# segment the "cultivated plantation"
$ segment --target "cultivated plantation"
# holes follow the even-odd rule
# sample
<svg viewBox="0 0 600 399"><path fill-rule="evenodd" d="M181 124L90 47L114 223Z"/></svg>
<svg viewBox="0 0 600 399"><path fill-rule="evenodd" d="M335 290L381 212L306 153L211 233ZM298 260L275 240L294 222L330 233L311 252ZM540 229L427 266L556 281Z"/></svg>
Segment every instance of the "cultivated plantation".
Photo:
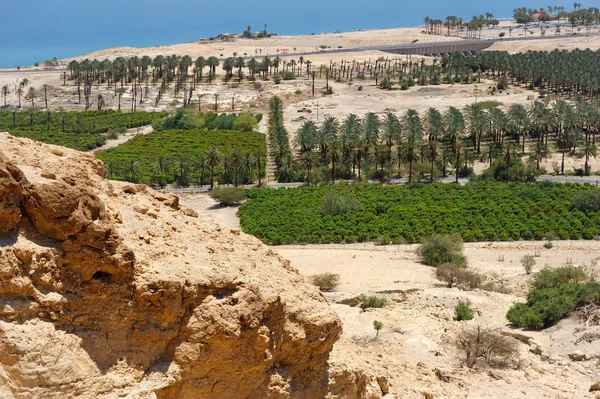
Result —
<svg viewBox="0 0 600 399"><path fill-rule="evenodd" d="M505 184L489 182L485 183L473 183L463 186L446 184L390 186L370 185L346 185L334 187L303 187L295 189L255 189L248 191L248 199L240 209L240 221L245 232L254 235L267 244L330 243L377 241L382 244L415 243L432 234L456 234L466 241L490 241L560 239L592 239L600 233L600 213L578 202L579 197L590 196L590 202L600 203L600 190L595 187L576 184L555 184L550 182Z"/></svg>

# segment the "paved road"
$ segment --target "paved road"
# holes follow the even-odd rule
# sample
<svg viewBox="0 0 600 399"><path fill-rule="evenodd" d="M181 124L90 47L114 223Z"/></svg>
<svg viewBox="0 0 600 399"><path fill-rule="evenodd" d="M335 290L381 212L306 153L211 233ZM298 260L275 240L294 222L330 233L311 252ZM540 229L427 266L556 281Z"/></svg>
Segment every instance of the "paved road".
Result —
<svg viewBox="0 0 600 399"><path fill-rule="evenodd" d="M590 184L598 186L600 185L600 176L596 177L555 176L547 175L537 177L537 181L550 181L560 183L570 182L568 183ZM168 188L165 190L174 193L204 193L210 191L208 187L190 187ZM294 182L292 183L270 183L266 186L270 188L295 188L306 185L301 182ZM396 179L391 179L390 184L405 184L408 182L406 178L400 178ZM436 181L446 183L455 183L455 178L447 177L449 178L441 178ZM464 178L459 178L459 183L464 184L468 183L468 179ZM241 186L248 189L256 187L252 185ZM355 182L354 180L348 180L347 183L351 184ZM370 183L378 183L375 181L370 181Z"/></svg>

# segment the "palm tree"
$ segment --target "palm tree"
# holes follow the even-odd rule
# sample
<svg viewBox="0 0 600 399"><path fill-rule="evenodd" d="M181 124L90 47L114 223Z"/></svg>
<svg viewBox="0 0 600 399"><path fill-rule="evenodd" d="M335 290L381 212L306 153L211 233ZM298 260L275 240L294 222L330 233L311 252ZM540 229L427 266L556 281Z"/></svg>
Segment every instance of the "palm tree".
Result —
<svg viewBox="0 0 600 399"><path fill-rule="evenodd" d="M220 165L222 158L220 151L214 146L210 146L207 151L206 158L206 162L210 167L210 189L212 190L214 186L214 167Z"/></svg>
<svg viewBox="0 0 600 399"><path fill-rule="evenodd" d="M178 186L189 186L189 177L191 172L191 168L188 159L183 157L179 157L174 167L173 173L175 176Z"/></svg>
<svg viewBox="0 0 600 399"><path fill-rule="evenodd" d="M153 175L157 177L158 181L159 187L163 188L165 184L165 176L169 173L170 165L169 161L162 156L158 156L155 160L152 165L152 171Z"/></svg>
<svg viewBox="0 0 600 399"><path fill-rule="evenodd" d="M382 123L382 139L388 148L388 154L391 155L391 150L393 145L401 143L401 125L396 115L390 112L388 112L385 116Z"/></svg>
<svg viewBox="0 0 600 399"><path fill-rule="evenodd" d="M369 154L368 153L370 148L374 147L379 141L379 121L377 115L372 112L368 112L363 119L362 128L362 132L363 139L365 146L365 155Z"/></svg>
<svg viewBox="0 0 600 399"><path fill-rule="evenodd" d="M328 147L330 143L337 139L338 127L338 122L336 118L332 117L326 117L320 128L317 130L316 141L320 148L321 158L323 161L327 158Z"/></svg>
<svg viewBox="0 0 600 399"><path fill-rule="evenodd" d="M127 92L127 89L123 87L117 89L118 97L118 112L122 111L121 110L121 101L123 94Z"/></svg>
<svg viewBox="0 0 600 399"><path fill-rule="evenodd" d="M349 156L354 145L359 136L361 127L361 122L357 115L353 114L348 114L342 123L340 130L340 137L344 152L344 156Z"/></svg>
<svg viewBox="0 0 600 399"><path fill-rule="evenodd" d="M331 176L332 184L335 184L336 170L336 166L339 162L342 156L342 150L340 141L335 137L329 144L327 148L327 159L330 164L331 162Z"/></svg>
<svg viewBox="0 0 600 399"><path fill-rule="evenodd" d="M21 96L23 95L24 91L22 87L22 85L19 85L16 91L16 93L18 97L18 107L21 108Z"/></svg>
<svg viewBox="0 0 600 399"><path fill-rule="evenodd" d="M4 97L4 105L6 108L7 104L7 95L10 93L9 86L6 84L2 86L2 94Z"/></svg>
<svg viewBox="0 0 600 399"><path fill-rule="evenodd" d="M289 182L297 171L298 170L298 166L296 162L291 153L287 152L284 156L281 162L281 165L279 169L279 177L281 181ZM285 178L281 179L282 175Z"/></svg>
<svg viewBox="0 0 600 399"><path fill-rule="evenodd" d="M450 144L456 154L456 149L458 140L462 138L466 128L464 117L460 110L457 108L452 106L443 114L443 121L446 127L446 137L450 143Z"/></svg>
<svg viewBox="0 0 600 399"><path fill-rule="evenodd" d="M207 60L203 57L201 56L196 59L194 63L195 69L195 78L197 82L201 82L202 80L203 69L207 64Z"/></svg>
<svg viewBox="0 0 600 399"><path fill-rule="evenodd" d="M26 100L30 100L32 103L32 109L35 105L34 102L38 95L34 87L30 87L25 98Z"/></svg>
<svg viewBox="0 0 600 399"><path fill-rule="evenodd" d="M509 126L510 126L512 131L516 133L517 137L517 142L522 141L522 153L525 154L525 135L529 128L530 124L529 116L525 107L521 104L514 104L510 106L508 113Z"/></svg>
<svg viewBox="0 0 600 399"><path fill-rule="evenodd" d="M242 152L242 151L237 148L236 147L231 154L231 164L234 169L234 184L237 189L238 185L238 175L239 169L242 165L243 167L244 160L244 156Z"/></svg>
<svg viewBox="0 0 600 399"><path fill-rule="evenodd" d="M211 82L214 77L216 72L216 68L219 64L219 60L216 57L212 56L207 59L207 64L209 68L209 83Z"/></svg>
<svg viewBox="0 0 600 399"><path fill-rule="evenodd" d="M255 162L254 156L250 153L246 153L245 152L243 161L244 177L244 182L247 184L252 182L253 181L252 176L252 174Z"/></svg>
<svg viewBox="0 0 600 399"><path fill-rule="evenodd" d="M42 85L44 100L45 104L45 108L48 109L48 100L47 93L48 89L52 86L46 85L48 84L44 84Z"/></svg>
<svg viewBox="0 0 600 399"><path fill-rule="evenodd" d="M264 150L260 149L255 152L254 157L256 164L258 179L258 184L260 187L261 183L262 168L265 163L263 161L266 155Z"/></svg>
<svg viewBox="0 0 600 399"><path fill-rule="evenodd" d="M443 118L441 113L436 109L431 107L427 109L425 119L425 129L428 136L428 143L430 166L430 182L433 182L434 176L434 166L437 154L438 143L438 139L443 133Z"/></svg>
<svg viewBox="0 0 600 399"><path fill-rule="evenodd" d="M111 161L106 161L104 164L104 177L107 179L111 180L117 175L119 170L117 161L113 160L109 160Z"/></svg>
<svg viewBox="0 0 600 399"><path fill-rule="evenodd" d="M134 160L130 160L130 161L127 165L125 172L125 179L128 181L133 182L135 183L141 174L139 164L138 162Z"/></svg>
<svg viewBox="0 0 600 399"><path fill-rule="evenodd" d="M199 181L200 186L203 187L204 182L204 178L205 168L207 163L206 161L206 157L204 154L200 154L194 161L193 166L193 170L196 172L200 172Z"/></svg>
<svg viewBox="0 0 600 399"><path fill-rule="evenodd" d="M596 158L597 154L597 148L592 141L586 140L580 149L577 157L585 158L584 171L585 175L589 174L590 170L588 162L590 157Z"/></svg>
<svg viewBox="0 0 600 399"><path fill-rule="evenodd" d="M549 153L547 146L541 140L537 140L531 149L530 154L530 159L536 162L536 169L540 171L540 164L542 160L548 157Z"/></svg>
<svg viewBox="0 0 600 399"><path fill-rule="evenodd" d="M294 145L299 148L301 153L312 151L314 147L316 140L317 132L317 128L313 121L306 121L302 126L297 132L294 141Z"/></svg>
<svg viewBox="0 0 600 399"><path fill-rule="evenodd" d="M316 153L310 152L302 152L298 158L298 160L305 170L306 172L306 178L305 182L310 186L311 172L314 166L318 164L318 157Z"/></svg>
<svg viewBox="0 0 600 399"><path fill-rule="evenodd" d="M413 109L408 109L405 113L403 118L404 126L404 130L406 138L405 149L406 157L409 163L409 171L408 182L412 183L413 180L412 171L413 162L416 155L416 150L420 147L420 143L422 139L423 129L419 115L417 111Z"/></svg>

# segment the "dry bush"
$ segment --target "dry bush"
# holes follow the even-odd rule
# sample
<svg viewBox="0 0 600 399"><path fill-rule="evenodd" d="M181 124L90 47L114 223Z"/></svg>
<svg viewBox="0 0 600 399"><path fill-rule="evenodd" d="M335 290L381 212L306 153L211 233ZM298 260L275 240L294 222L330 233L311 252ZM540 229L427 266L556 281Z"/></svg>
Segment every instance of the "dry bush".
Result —
<svg viewBox="0 0 600 399"><path fill-rule="evenodd" d="M450 263L446 263L437 267L435 271L435 276L437 279L446 283L448 288L452 288L454 286L467 290L471 290L479 287L482 282L482 277L477 273L470 271L465 267L461 267Z"/></svg>
<svg viewBox="0 0 600 399"><path fill-rule="evenodd" d="M510 294L513 292L512 291L501 283L489 281L481 286L480 288L485 291L501 293L502 294Z"/></svg>
<svg viewBox="0 0 600 399"><path fill-rule="evenodd" d="M514 339L503 335L498 331L484 328L478 326L474 328L466 328L460 331L454 341L454 345L458 351L466 366L470 368L474 367L479 360L490 366L505 367L516 366L519 362L519 353L518 342Z"/></svg>
<svg viewBox="0 0 600 399"><path fill-rule="evenodd" d="M311 276L311 280L312 284L318 287L321 291L328 292L333 291L340 283L340 277L338 274L328 273L324 273Z"/></svg>

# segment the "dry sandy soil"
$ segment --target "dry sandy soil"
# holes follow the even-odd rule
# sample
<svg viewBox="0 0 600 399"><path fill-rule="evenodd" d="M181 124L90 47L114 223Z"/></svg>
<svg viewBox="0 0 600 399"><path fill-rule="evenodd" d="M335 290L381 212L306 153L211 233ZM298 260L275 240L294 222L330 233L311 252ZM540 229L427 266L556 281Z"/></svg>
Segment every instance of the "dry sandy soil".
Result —
<svg viewBox="0 0 600 399"><path fill-rule="evenodd" d="M599 327L586 328L574 317L562 321L555 326L540 332L511 329L504 315L513 303L524 301L531 277L525 274L519 260L526 254L538 255L534 272L545 266L556 267L568 262L586 266L596 273L600 270L595 264L600 255L600 242L560 241L551 249L544 249L541 242L487 243L465 244L469 267L486 276L486 280L502 284L510 293L448 289L433 277L431 268L420 263L415 251L418 245L376 247L371 244L281 247L272 247L305 276L328 272L339 274L342 281L336 291L324 294L342 320L344 332L342 338L334 347L332 362L342 361L359 364L390 377L390 396L397 398L499 398L597 398L596 394L588 392L590 385L600 380L598 334L589 342L580 339L584 333L599 334ZM473 370L465 368L451 343L461 328L481 326L511 333L519 333L531 338L530 344L519 344L519 367L506 369L484 368ZM184 204L228 227L238 227L235 208L214 208L212 200L203 194L182 197ZM339 302L362 295L385 296L390 302L386 308L363 310ZM453 322L453 309L459 300L469 300L476 311L474 320L467 322ZM567 356L574 353L588 354L590 360L574 362ZM376 340L373 320L383 321L384 327ZM442 381L435 373L436 368L447 381Z"/></svg>

